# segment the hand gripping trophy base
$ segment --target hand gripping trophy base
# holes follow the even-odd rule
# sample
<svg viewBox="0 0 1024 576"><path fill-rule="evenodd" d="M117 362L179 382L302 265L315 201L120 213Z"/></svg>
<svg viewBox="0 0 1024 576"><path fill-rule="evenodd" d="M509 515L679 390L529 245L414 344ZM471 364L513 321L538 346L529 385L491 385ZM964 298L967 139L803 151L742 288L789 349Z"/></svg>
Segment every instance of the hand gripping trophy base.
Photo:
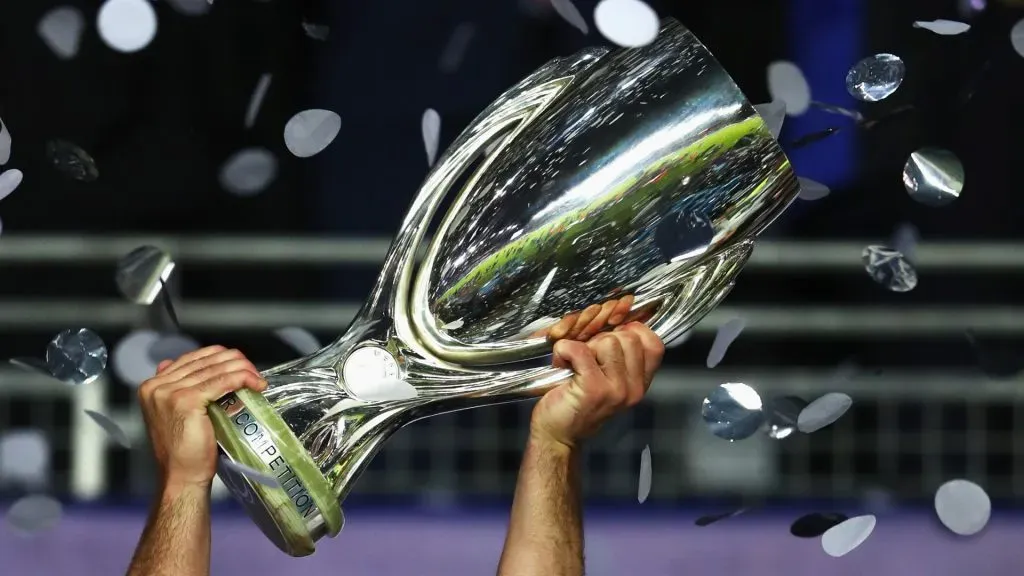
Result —
<svg viewBox="0 0 1024 576"><path fill-rule="evenodd" d="M552 328L561 318L592 321L626 301L630 307L628 320L642 321L667 342L691 328L724 299L751 253L754 239L796 198L799 188L787 158L759 115L705 47L686 29L669 19L653 44L641 48L616 50L592 49L552 61L499 97L453 143L429 173L400 228L369 298L345 334L317 353L264 372L270 387L261 395L244 391L228 396L210 409L221 450L233 460L277 479L278 487L257 484L224 466L218 473L263 531L281 549L294 557L311 554L319 537L336 535L344 524L340 506L362 472L392 434L410 422L440 413L537 397L573 374L550 366ZM417 390L414 398L370 398L363 390L387 380L401 380ZM447 211L438 215L443 199L453 200Z"/></svg>

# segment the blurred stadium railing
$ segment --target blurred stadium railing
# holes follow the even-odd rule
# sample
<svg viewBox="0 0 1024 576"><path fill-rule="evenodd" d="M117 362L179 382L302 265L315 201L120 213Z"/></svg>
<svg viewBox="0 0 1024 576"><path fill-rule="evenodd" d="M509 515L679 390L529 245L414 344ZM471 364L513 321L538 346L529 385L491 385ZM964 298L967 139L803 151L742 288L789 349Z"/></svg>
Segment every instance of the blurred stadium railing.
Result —
<svg viewBox="0 0 1024 576"><path fill-rule="evenodd" d="M1024 493L1024 389L1019 376L994 380L975 368L941 361L890 362L881 373L869 370L838 376L834 359L819 359L817 349L796 349L775 355L735 353L735 361L711 371L671 355L645 403L608 426L589 448L587 483L591 496L623 501L635 498L640 450L649 443L653 454L652 500L668 501L695 496L858 497L875 488L908 498L929 496L938 485L953 477L967 477L985 486L992 498L1014 498ZM82 411L95 409L112 417L140 445L145 436L140 413L113 375L89 386L72 388L11 368L0 371L0 428L40 428L48 434L54 451L54 490L88 500L113 493L145 494L153 478L147 450L114 447ZM445 415L414 424L395 435L358 484L357 495L418 496L437 503L464 496L507 496L512 492L530 410L526 403ZM738 315L747 320L741 340L768 347L772 341L913 341L938 342L932 355L942 357L950 340L962 341L965 329L998 336L1019 336L1024 330L1024 308L997 299L973 304L929 301L926 306L818 304L810 306L781 301L746 302L732 297L695 329L695 336L681 349L696 349L690 360L702 358L718 324ZM100 266L109 272L117 258L145 243L167 249L180 265L271 266L377 266L390 243L384 238L314 239L268 238L9 236L0 241L0 268L27 265L57 269ZM850 413L827 431L777 440L755 438L731 444L711 437L700 422L699 402L717 383L740 380L755 386L765 397L794 393L809 400L828 391L844 391L856 399ZM316 303L295 301L184 301L177 312L184 329L195 336L301 326L328 338L339 334L362 302L354 301ZM0 332L13 335L28 329L53 333L68 327L86 327L119 337L146 324L148 310L110 298L83 298L69 280L58 299L6 294L0 296ZM831 274L846 278L864 274L860 261L863 242L761 242L746 272L760 278ZM919 273L1002 276L1024 273L1024 246L1015 244L921 244L914 260Z"/></svg>

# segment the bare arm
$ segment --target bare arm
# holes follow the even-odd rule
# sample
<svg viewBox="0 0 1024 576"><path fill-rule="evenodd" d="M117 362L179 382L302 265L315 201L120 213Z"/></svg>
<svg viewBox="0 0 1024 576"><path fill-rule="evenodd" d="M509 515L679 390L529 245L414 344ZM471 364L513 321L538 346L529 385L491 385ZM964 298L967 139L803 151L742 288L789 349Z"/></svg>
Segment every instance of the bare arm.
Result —
<svg viewBox="0 0 1024 576"><path fill-rule="evenodd" d="M128 576L208 576L211 544L209 486L192 485L166 486L157 499L135 553L128 571Z"/></svg>
<svg viewBox="0 0 1024 576"><path fill-rule="evenodd" d="M498 576L531 576L540 574L552 576L571 576L582 575L584 570L580 472L579 457L577 450L553 440L535 436L527 444L516 488L508 532L498 571Z"/></svg>

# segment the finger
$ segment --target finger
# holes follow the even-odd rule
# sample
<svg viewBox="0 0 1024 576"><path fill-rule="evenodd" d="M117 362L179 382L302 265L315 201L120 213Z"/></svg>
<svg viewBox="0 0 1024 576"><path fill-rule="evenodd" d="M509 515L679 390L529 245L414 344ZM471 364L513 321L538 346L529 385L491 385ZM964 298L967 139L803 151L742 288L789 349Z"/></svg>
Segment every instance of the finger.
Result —
<svg viewBox="0 0 1024 576"><path fill-rule="evenodd" d="M616 326L623 322L629 314L635 299L634 295L628 295L619 299L615 309L609 319L609 324Z"/></svg>
<svg viewBox="0 0 1024 576"><path fill-rule="evenodd" d="M215 365L225 362L237 359L245 359L245 357L238 349L226 349L215 353L204 356L184 364L177 360L174 365L168 369L166 375L172 379L176 380L198 372Z"/></svg>
<svg viewBox="0 0 1024 576"><path fill-rule="evenodd" d="M645 325L640 323L631 323L624 326L623 329L635 334L639 337L644 349L644 375L645 389L649 387L653 379L655 373L660 366L664 356L665 350L665 346L662 340L655 332Z"/></svg>
<svg viewBox="0 0 1024 576"><path fill-rule="evenodd" d="M626 405L633 406L641 401L646 391L645 380L645 349L639 336L632 331L625 330L613 333L613 337L617 338L622 348L626 375L624 385L626 389Z"/></svg>
<svg viewBox="0 0 1024 576"><path fill-rule="evenodd" d="M265 384L258 376L247 370L240 370L233 372L221 374L212 379L206 380L196 386L177 390L171 397L174 403L174 409L179 412L194 409L202 409L229 393L245 388L260 392L265 389Z"/></svg>
<svg viewBox="0 0 1024 576"><path fill-rule="evenodd" d="M595 304L587 307L579 316L572 328L565 337L569 339L576 339L586 326L588 326L597 316L603 307Z"/></svg>
<svg viewBox="0 0 1024 576"><path fill-rule="evenodd" d="M201 386L204 382L216 379L224 374L245 371L254 374L257 378L261 378L258 371L249 360L243 358L228 360L212 365L164 384L157 389L156 394L165 396L181 389L192 387Z"/></svg>
<svg viewBox="0 0 1024 576"><path fill-rule="evenodd" d="M228 350L225 347L218 345L213 346L205 347L185 354L173 361L170 367L172 372L179 368L192 362L208 356Z"/></svg>
<svg viewBox="0 0 1024 576"><path fill-rule="evenodd" d="M608 320L614 311L618 303L618 300L610 300L602 305L598 314L581 332L578 339L585 342L595 335L607 326Z"/></svg>
<svg viewBox="0 0 1024 576"><path fill-rule="evenodd" d="M602 380L604 376L593 352L586 344L572 340L560 340L554 345L553 362L555 367L572 369L574 373L581 377L584 381L595 379Z"/></svg>
<svg viewBox="0 0 1024 576"><path fill-rule="evenodd" d="M549 340L556 341L564 338L569 331L575 324L576 320L579 315L578 313L573 313L565 316L554 326L550 330L548 334Z"/></svg>
<svg viewBox="0 0 1024 576"><path fill-rule="evenodd" d="M164 360L159 363L157 367L156 374L160 374L173 364L173 360Z"/></svg>
<svg viewBox="0 0 1024 576"><path fill-rule="evenodd" d="M626 393L625 384L627 376L624 353L619 339L610 334L603 334L587 343L592 350L596 361L611 388L608 392L609 396L608 400L615 404L625 399Z"/></svg>

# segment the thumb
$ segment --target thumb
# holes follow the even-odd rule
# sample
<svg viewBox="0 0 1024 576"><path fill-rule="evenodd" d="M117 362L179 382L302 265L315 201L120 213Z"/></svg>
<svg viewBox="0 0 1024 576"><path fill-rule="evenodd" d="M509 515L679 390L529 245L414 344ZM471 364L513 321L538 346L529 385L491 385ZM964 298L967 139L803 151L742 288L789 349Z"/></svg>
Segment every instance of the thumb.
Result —
<svg viewBox="0 0 1024 576"><path fill-rule="evenodd" d="M578 375L585 379L590 377L603 375L592 350L584 343L573 340L560 340L554 344L553 355L553 366L560 368L570 368Z"/></svg>
<svg viewBox="0 0 1024 576"><path fill-rule="evenodd" d="M169 367L174 362L171 360L167 360L165 359L158 364L156 371L157 375L161 373Z"/></svg>

